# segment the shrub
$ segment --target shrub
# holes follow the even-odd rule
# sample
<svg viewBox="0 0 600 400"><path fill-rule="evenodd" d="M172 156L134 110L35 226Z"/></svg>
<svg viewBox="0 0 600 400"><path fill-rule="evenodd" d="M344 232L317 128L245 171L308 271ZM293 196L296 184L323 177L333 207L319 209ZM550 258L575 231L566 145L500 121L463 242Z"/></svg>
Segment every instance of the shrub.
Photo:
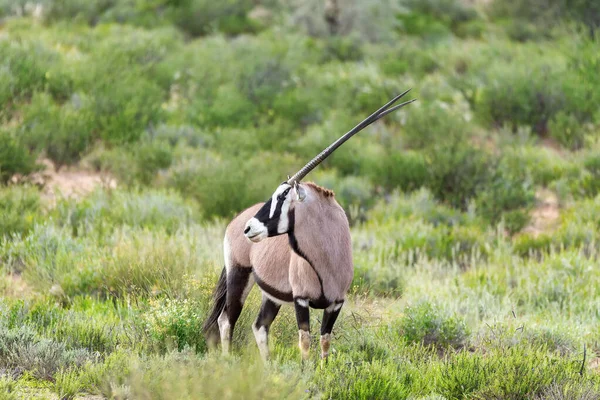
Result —
<svg viewBox="0 0 600 400"><path fill-rule="evenodd" d="M590 154L585 158L584 162L584 166L588 174L584 175L581 184L583 191L589 196L594 196L600 193L600 155L594 154Z"/></svg>
<svg viewBox="0 0 600 400"><path fill-rule="evenodd" d="M43 46L40 41L31 42L27 40L0 40L0 52L3 56L0 62L0 75L3 79L2 86L0 86L0 105L4 109L8 102L12 102L30 97L36 91L43 90L47 80L47 72L53 64L58 62L58 58L56 53Z"/></svg>
<svg viewBox="0 0 600 400"><path fill-rule="evenodd" d="M97 232L109 232L124 226L157 230L164 230L169 233L175 233L178 229L191 223L196 218L197 206L191 201L182 199L177 193L156 190L134 191L126 192L118 190L112 191L97 191L88 197L79 201L67 199L59 200L53 213L59 226L69 226L74 236L83 236Z"/></svg>
<svg viewBox="0 0 600 400"><path fill-rule="evenodd" d="M503 149L501 164L501 170L514 177L521 176L523 184L530 179L532 184L548 187L554 181L565 179L572 181L580 177L581 170L580 166L570 158L565 156L554 150L546 147L523 145L518 145Z"/></svg>
<svg viewBox="0 0 600 400"><path fill-rule="evenodd" d="M422 302L412 307L407 307L403 316L393 328L398 329L403 339L410 343L422 343L427 346L434 346L440 349L455 348L462 348L466 343L469 334L465 323L458 317L445 313L436 306L428 302Z"/></svg>
<svg viewBox="0 0 600 400"><path fill-rule="evenodd" d="M355 176L339 177L335 170L323 170L319 172L315 171L315 180L318 184L334 191L337 201L345 209L351 224L357 221L364 220L366 211L372 206L374 200L373 195L373 188L371 182L367 179Z"/></svg>
<svg viewBox="0 0 600 400"><path fill-rule="evenodd" d="M562 111L556 114L549 122L548 127L550 137L556 139L559 143L568 148L575 150L581 148L584 144L586 130L575 115L566 113Z"/></svg>
<svg viewBox="0 0 600 400"><path fill-rule="evenodd" d="M68 104L61 107L55 104L47 94L39 94L34 96L31 103L27 108L25 112L21 136L24 143L30 148L38 152L44 151L48 157L54 161L58 168L64 165L72 164L78 161L91 144L93 126L88 113L74 104Z"/></svg>
<svg viewBox="0 0 600 400"><path fill-rule="evenodd" d="M161 105L163 97L163 91L153 82L136 75L134 71L122 73L115 85L102 81L107 78L102 76L100 81L90 91L93 95L90 106L90 111L95 116L101 138L110 144L119 145L134 142L140 139L147 128L158 121L161 114ZM111 82L118 79L112 77ZM117 64L115 68L121 68Z"/></svg>
<svg viewBox="0 0 600 400"><path fill-rule="evenodd" d="M493 156L481 150L458 139L457 141L448 145L437 145L428 152L428 160L429 180L427 184L435 197L454 207L466 210L470 202L478 193L480 188L489 181L492 170Z"/></svg>
<svg viewBox="0 0 600 400"><path fill-rule="evenodd" d="M200 358L188 350L183 352L173 352L164 357L153 356L141 358L132 369L130 376L125 382L130 388L130 396L136 398L142 398L151 397L158 400L166 400L174 397L207 398L219 398L226 397L252 399L279 399L283 396L292 398L301 397L304 393L304 383L300 376L292 370L276 367L272 369L267 373L258 360L237 359L233 362L224 362L215 357Z"/></svg>
<svg viewBox="0 0 600 400"><path fill-rule="evenodd" d="M183 31L193 36L204 35L216 30L229 35L234 35L249 32L253 32L258 29L258 25L256 21L252 20L248 17L248 13L253 6L252 1L246 0L230 0L215 2L208 0L185 0L178 3L178 7L173 7L171 11L175 22Z"/></svg>
<svg viewBox="0 0 600 400"><path fill-rule="evenodd" d="M380 167L372 178L373 181L381 185L388 190L396 188L404 192L409 192L418 189L423 186L427 185L429 177L428 163L424 154L419 152L409 150L405 151L400 150L388 153L381 161Z"/></svg>
<svg viewBox="0 0 600 400"><path fill-rule="evenodd" d="M163 352L174 349L181 351L186 347L190 347L197 352L206 352L206 344L204 336L202 332L202 326L205 316L201 311L204 307L199 304L195 301L186 299L180 300L179 299L163 299L151 300L149 309L144 315L144 319L146 332L149 336L150 342L158 351Z"/></svg>
<svg viewBox="0 0 600 400"><path fill-rule="evenodd" d="M194 159L182 160L171 168L167 175L168 185L197 200L208 217L219 216L229 216L269 197L278 184L285 180L285 171L293 171L299 166L294 158L288 155L276 155L272 153L262 153L256 154L251 158L244 156L240 158L220 159L209 153L202 152L195 155Z"/></svg>
<svg viewBox="0 0 600 400"><path fill-rule="evenodd" d="M41 209L40 198L38 190L28 187L12 187L8 188L0 189L0 237L15 234L26 234L32 229L34 225L41 217Z"/></svg>
<svg viewBox="0 0 600 400"><path fill-rule="evenodd" d="M565 101L564 94L556 68L549 65L537 65L524 68L509 66L500 63L490 74L487 84L483 87L475 105L475 111L483 119L500 126L507 123L515 129L520 125L530 126L537 134L544 135L547 131L549 121L561 110L565 108Z"/></svg>
<svg viewBox="0 0 600 400"><path fill-rule="evenodd" d="M28 327L22 327L12 330L0 326L0 355L2 367L32 372L34 376L40 379L50 379L60 370L68 366L79 367L90 361L95 359L89 352L80 349L74 350L67 350L63 344L49 340L38 338L34 332Z"/></svg>
<svg viewBox="0 0 600 400"><path fill-rule="evenodd" d="M357 363L344 358L329 361L338 373L334 374L327 373L316 374L315 378L317 386L326 398L349 398L362 400L380 398L409 398L415 377L413 369L408 365L397 365L389 361L376 359L368 362Z"/></svg>
<svg viewBox="0 0 600 400"><path fill-rule="evenodd" d="M26 147L14 138L10 132L0 129L0 184L5 184L16 174L26 175L36 170L37 168L34 155L30 153Z"/></svg>
<svg viewBox="0 0 600 400"><path fill-rule="evenodd" d="M520 21L532 21L537 25L544 29L549 30L562 20L567 19L572 19L585 25L592 34L600 25L600 8L594 0L577 0L573 1L563 0L537 0L533 1L515 0L501 0L492 3L491 11L493 15L514 18Z"/></svg>
<svg viewBox="0 0 600 400"><path fill-rule="evenodd" d="M492 224L498 223L501 219L505 219L505 226L511 234L520 230L526 225L529 220L529 211L532 207L535 201L535 193L530 183L527 179L514 173L514 175L504 169L501 161L489 183L482 188L477 196L476 201L477 213Z"/></svg>

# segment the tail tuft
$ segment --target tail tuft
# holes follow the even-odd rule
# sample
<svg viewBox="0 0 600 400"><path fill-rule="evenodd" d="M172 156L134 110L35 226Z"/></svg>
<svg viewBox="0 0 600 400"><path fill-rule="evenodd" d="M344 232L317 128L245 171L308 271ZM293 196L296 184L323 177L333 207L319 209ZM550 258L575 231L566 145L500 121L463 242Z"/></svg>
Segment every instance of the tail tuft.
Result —
<svg viewBox="0 0 600 400"><path fill-rule="evenodd" d="M227 284L227 273L225 268L223 268L216 287L213 294L213 305L212 310L203 325L203 332L208 342L216 344L218 341L219 334L218 325L218 319L224 309L226 304Z"/></svg>

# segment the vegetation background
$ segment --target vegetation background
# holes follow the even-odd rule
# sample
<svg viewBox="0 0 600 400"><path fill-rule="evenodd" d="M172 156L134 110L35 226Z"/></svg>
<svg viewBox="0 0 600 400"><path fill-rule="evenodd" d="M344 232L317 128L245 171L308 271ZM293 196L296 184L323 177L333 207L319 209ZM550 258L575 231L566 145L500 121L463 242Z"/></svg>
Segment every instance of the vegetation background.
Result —
<svg viewBox="0 0 600 400"><path fill-rule="evenodd" d="M0 295L0 399L34 398L193 399L201 398L504 399L600 399L600 266L600 3L596 0L337 0L195 0L0 0ZM293 313L283 309L271 332L274 361L263 368L248 327L257 314L259 295L253 291L237 329L235 354L226 358L208 351L200 329L221 264L221 239L227 220L237 212L268 197L282 179L395 94L411 86L419 101L373 125L347 143L309 177L334 191L351 219L356 271L351 296L334 331L334 352L326 366L316 360L301 368ZM313 327L321 316L313 312Z"/></svg>

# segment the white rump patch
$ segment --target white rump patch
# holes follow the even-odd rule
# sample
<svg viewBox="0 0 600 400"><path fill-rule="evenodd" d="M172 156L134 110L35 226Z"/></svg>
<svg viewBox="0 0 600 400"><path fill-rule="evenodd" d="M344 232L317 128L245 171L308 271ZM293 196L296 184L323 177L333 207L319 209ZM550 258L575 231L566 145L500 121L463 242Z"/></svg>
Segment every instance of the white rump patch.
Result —
<svg viewBox="0 0 600 400"><path fill-rule="evenodd" d="M229 270L231 266L231 259L232 259L230 243L228 238L227 235L225 235L223 244L224 260L226 270L229 271Z"/></svg>

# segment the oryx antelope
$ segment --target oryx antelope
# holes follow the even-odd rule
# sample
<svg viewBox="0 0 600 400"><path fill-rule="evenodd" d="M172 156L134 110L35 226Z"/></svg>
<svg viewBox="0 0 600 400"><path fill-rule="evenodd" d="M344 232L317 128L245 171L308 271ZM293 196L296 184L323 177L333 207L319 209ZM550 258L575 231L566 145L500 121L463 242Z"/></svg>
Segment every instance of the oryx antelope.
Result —
<svg viewBox="0 0 600 400"><path fill-rule="evenodd" d="M270 199L247 209L233 219L227 227L224 240L224 253L225 265L215 290L213 308L204 325L204 330L209 342L216 343L220 337L223 352L228 353L234 328L242 309L245 299L256 281L262 292L262 303L258 317L252 326L262 359L269 357L268 338L269 328L283 303L294 304L299 333L299 345L303 361L308 358L310 345L309 307L324 310L321 327L321 357L326 358L329 352L331 331L345 299L353 278L353 265L349 224L344 211L335 199L333 192L311 183L300 183L305 176L349 138L367 126L391 112L413 101L408 101L392 107L395 102L409 91L397 96L328 147L293 176L279 185Z"/></svg>

